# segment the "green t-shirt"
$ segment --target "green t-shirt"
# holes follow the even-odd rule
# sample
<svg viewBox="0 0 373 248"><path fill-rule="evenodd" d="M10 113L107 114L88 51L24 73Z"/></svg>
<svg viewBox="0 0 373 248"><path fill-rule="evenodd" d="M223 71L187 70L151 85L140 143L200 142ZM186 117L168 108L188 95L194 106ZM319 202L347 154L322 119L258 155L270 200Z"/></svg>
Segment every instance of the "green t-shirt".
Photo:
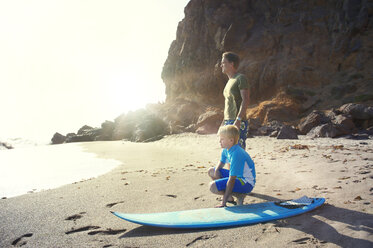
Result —
<svg viewBox="0 0 373 248"><path fill-rule="evenodd" d="M247 79L245 75L241 74L236 74L233 78L229 79L224 89L223 94L225 99L224 118L226 120L232 120L236 119L242 100L240 90L249 89L250 86Z"/></svg>

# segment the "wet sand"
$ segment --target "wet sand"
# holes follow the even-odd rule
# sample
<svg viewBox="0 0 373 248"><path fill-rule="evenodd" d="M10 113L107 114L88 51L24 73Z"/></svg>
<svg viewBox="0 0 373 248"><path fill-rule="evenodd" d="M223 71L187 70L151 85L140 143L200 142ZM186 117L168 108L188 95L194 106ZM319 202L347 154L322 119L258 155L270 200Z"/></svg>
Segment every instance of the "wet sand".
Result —
<svg viewBox="0 0 373 248"><path fill-rule="evenodd" d="M181 134L169 136L159 141L150 143L135 143L120 141L80 143L87 152L96 153L99 157L120 160L122 164L106 174L93 179L74 183L56 189L0 200L0 247L198 247L373 247L373 140L320 139L280 140L267 137L256 137L247 140L247 150L256 164L257 183L253 191L245 200L245 204L296 198L306 195L312 197L326 197L326 203L321 207L311 212L290 218L266 223L239 227L201 230L184 230L147 227L124 221L112 215L110 211L137 213L161 212L213 207L218 203L218 197L208 191L209 178L206 172L208 168L218 162L221 150L216 135Z"/></svg>

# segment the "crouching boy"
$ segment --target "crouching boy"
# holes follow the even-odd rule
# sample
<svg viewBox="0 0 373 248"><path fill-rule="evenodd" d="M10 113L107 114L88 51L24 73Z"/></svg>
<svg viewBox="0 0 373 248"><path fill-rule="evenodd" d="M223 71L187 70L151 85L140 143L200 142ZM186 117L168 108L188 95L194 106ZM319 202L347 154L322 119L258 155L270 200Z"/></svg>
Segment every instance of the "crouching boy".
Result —
<svg viewBox="0 0 373 248"><path fill-rule="evenodd" d="M253 190L256 180L255 165L248 153L238 145L239 131L237 127L233 125L229 125L220 127L218 134L220 138L220 144L223 149L220 161L217 166L209 169L208 174L214 180L210 184L210 191L215 194L223 195L222 203L215 207L226 207L227 202L234 201L233 196L237 197L238 204L242 206L245 195ZM229 170L223 168L225 164L230 164Z"/></svg>

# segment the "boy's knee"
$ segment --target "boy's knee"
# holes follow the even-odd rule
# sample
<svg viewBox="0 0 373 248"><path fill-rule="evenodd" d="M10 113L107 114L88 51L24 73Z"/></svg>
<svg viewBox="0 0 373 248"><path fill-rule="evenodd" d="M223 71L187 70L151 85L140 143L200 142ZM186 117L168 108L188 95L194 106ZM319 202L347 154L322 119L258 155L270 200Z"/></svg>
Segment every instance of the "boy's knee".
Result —
<svg viewBox="0 0 373 248"><path fill-rule="evenodd" d="M212 167L208 169L208 174L212 179L214 177L215 169L216 168Z"/></svg>
<svg viewBox="0 0 373 248"><path fill-rule="evenodd" d="M215 194L219 193L218 192L217 186L216 185L214 181L210 182L210 183L209 187L211 192Z"/></svg>

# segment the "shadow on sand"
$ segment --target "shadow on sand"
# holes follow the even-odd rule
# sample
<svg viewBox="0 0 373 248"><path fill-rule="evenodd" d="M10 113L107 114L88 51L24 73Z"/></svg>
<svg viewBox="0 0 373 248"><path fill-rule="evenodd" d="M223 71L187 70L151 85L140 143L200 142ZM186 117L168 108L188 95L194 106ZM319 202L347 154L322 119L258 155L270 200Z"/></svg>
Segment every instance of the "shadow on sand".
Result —
<svg viewBox="0 0 373 248"><path fill-rule="evenodd" d="M284 224L279 221L274 222L276 225L284 228L293 228L307 234L311 235L319 240L329 243L332 243L342 247L373 247L373 242L367 240L351 237L340 233L332 226L321 220L315 217L318 216L327 219L333 222L339 222L348 225L348 228L357 231L364 231L373 234L373 215L343 208L338 207L331 205L326 202L323 206L307 213L289 218L286 224ZM280 199L265 195L253 193L250 196L262 199L268 201L278 201Z"/></svg>
<svg viewBox="0 0 373 248"><path fill-rule="evenodd" d="M331 243L343 247L357 247L361 248L366 247L373 247L373 242L366 240L347 236L338 232L334 227L315 217L318 216L327 219L333 222L339 222L348 225L349 229L357 231L364 231L373 235L373 215L365 213L337 207L326 203L324 205L317 209L307 213L289 218L285 219L288 221L278 220L273 222L277 226L283 228L293 228L310 235L324 243ZM174 229L145 226L141 226L131 230L120 237L121 238L137 237L152 236L201 232L221 230L226 228L200 229ZM259 198L266 201L276 201L283 200L271 196L255 193L251 193L249 196ZM227 227L230 228L240 228L238 227Z"/></svg>

